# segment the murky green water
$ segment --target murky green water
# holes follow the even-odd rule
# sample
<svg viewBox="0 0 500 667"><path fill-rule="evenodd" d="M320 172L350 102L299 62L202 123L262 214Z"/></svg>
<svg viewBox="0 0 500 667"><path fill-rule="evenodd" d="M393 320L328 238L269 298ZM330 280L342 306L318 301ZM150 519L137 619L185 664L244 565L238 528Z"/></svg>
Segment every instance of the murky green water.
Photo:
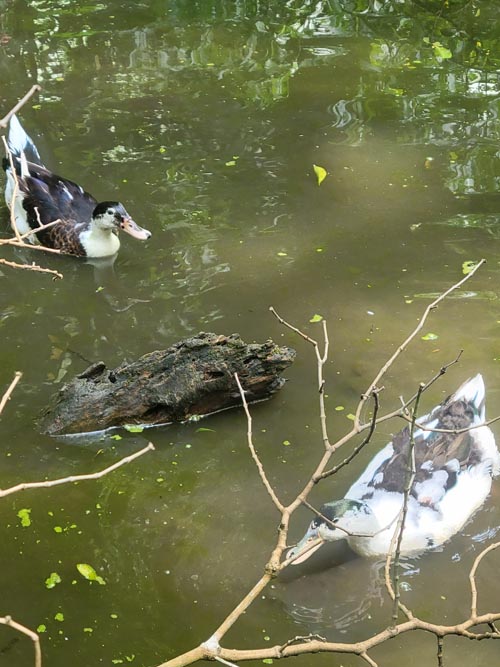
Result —
<svg viewBox="0 0 500 667"><path fill-rule="evenodd" d="M146 245L125 237L113 268L26 252L5 252L6 259L41 262L64 273L64 280L1 268L1 384L6 387L16 369L25 375L2 418L1 486L98 470L147 443L143 434L83 444L39 436L33 420L57 385L101 358L111 367L201 330L240 334L248 341L271 338L298 348L298 357L283 391L270 402L253 407L255 441L273 484L287 500L303 485L321 453L314 356L308 346L280 327L268 311L269 304L311 335L320 336L320 326L308 323L315 313L327 318L333 346L327 370L331 438L344 433L351 425L346 417L383 362L418 321L429 298L462 277L462 262L487 257L488 263L458 298L441 306L424 329L439 338L415 342L388 375L383 405L389 409L464 348L462 360L424 400L428 408L478 370L486 377L489 415L500 414L497 196L499 185L498 71L481 49L491 48L498 3L454 4L419 21L412 3L369 4L245 2L146 2L124 8L121 2L84 4L42 1L0 3L0 116L37 80L44 90L21 114L50 167L79 182L100 199L121 199L138 223L154 232ZM205 640L261 573L275 536L277 516L262 487L247 449L244 414L234 410L198 423L147 432L157 451L101 480L11 496L0 503L0 528L3 536L0 611L34 628L44 623L44 662L50 666L127 664L150 667ZM343 641L363 639L389 623L390 612L377 564L356 558L328 568L331 552L275 583L227 636L226 646L249 647L279 643L312 632ZM405 561L405 601L426 619L452 624L468 615L467 573L476 554L499 533L500 518L498 482L484 508L443 550ZM434 665L435 639L415 634L395 640L372 654L382 665ZM335 479L315 489L314 503L342 495L376 449L401 425L385 423L376 434L371 448ZM449 640L445 644L446 656L454 665L493 665L499 661L496 643ZM5 628L0 631L0 665L31 665L31 644ZM492 553L481 566L480 611L498 609L498 558ZM296 658L299 665L359 665L354 656ZM442 24L470 20L476 28L471 42L453 37ZM106 587L84 581L75 564L89 562L106 581ZM309 518L305 510L298 513L291 537L300 536ZM318 188L312 164L328 169L327 179ZM31 526L22 528L17 511L31 508ZM454 54L439 62L438 37ZM63 582L48 590L44 582L55 571ZM475 47L477 68L465 57Z"/></svg>

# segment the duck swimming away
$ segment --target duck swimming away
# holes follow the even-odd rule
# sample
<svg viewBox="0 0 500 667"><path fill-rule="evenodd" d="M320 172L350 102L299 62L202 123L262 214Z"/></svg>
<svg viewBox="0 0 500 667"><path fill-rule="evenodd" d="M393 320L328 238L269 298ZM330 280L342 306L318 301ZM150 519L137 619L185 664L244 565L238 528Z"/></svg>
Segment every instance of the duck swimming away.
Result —
<svg viewBox="0 0 500 667"><path fill-rule="evenodd" d="M408 500L407 513L401 546L401 554L417 553L442 544L461 529L474 512L483 504L490 491L493 477L500 473L500 457L491 428L482 425L485 420L485 388L482 376L478 374L464 383L456 392L425 416L417 419L417 424L425 428L455 430L473 427L469 431L458 433L444 433L415 429L414 436L416 473ZM326 541L347 540L351 548L362 556L376 556L387 555L402 506L410 447L410 432L407 426L374 457L361 476L350 488L343 499L327 503L320 508L320 512L328 521L318 515L311 523L302 540L287 553L287 558L294 557L293 565L301 563L311 556Z"/></svg>
<svg viewBox="0 0 500 667"><path fill-rule="evenodd" d="M152 233L138 226L119 202L109 201L98 203L96 199L77 184L50 171L43 164L36 146L23 128L17 116L13 115L10 120L7 142L11 155L3 159L3 167L7 176L5 199L9 209L13 206L17 229L21 235L33 231L28 240L32 243L38 243L50 248L58 249L65 254L92 258L113 256L120 247L118 232L122 230L139 240L147 240ZM60 219L60 223L37 233L38 227ZM18 188L14 201L12 201L16 186L16 179L12 172L12 164L16 172Z"/></svg>

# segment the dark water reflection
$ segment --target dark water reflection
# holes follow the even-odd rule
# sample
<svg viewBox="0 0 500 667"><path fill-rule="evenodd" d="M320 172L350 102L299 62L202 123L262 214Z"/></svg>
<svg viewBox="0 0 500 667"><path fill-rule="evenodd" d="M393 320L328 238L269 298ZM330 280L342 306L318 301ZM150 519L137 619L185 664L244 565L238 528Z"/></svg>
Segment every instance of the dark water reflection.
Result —
<svg viewBox="0 0 500 667"><path fill-rule="evenodd" d="M204 640L260 574L275 536L276 518L246 449L244 416L231 411L197 423L85 444L39 436L34 421L49 395L62 382L101 358L111 367L201 330L240 334L249 341L271 337L300 351L285 389L269 403L254 407L256 443L272 482L286 500L301 488L321 450L313 354L268 314L269 304L313 335L321 334L308 320L317 312L329 320L333 354L327 368L331 438L346 432L347 416L379 367L415 325L430 297L459 279L463 262L486 257L489 263L461 295L442 306L427 327L439 339L416 342L387 377L384 404L388 410L463 348L463 360L425 400L428 409L468 376L481 370L489 389L489 415L500 413L497 223L499 173L498 72L484 66L480 50L474 70L459 56L472 47L466 36L449 38L454 57L439 63L423 37L438 40L444 20L457 21L461 8L452 1L444 14L420 16L413 3L332 3L212 2L76 3L40 1L0 3L0 103L4 111L37 80L44 90L21 114L50 166L102 198L122 200L137 222L154 232L146 245L126 237L113 267L16 251L4 255L19 262L39 261L64 273L63 281L1 268L0 320L2 384L18 369L25 375L3 417L2 485L99 469L153 439L157 451L99 481L9 497L0 504L0 524L4 535L1 612L35 627L45 623L44 656L53 667L74 663L153 665ZM320 559L276 582L228 635L228 646L260 646L313 632L335 639L356 641L376 632L391 619L378 564L327 551ZM468 614L467 572L477 552L499 534L498 483L484 509L443 550L405 561L404 598L423 618L452 623ZM434 664L435 641L418 635L380 649L374 657L386 666ZM313 495L316 502L342 495L369 459L400 424L382 424L370 450ZM449 664L497 664L498 646L447 641ZM0 665L29 665L31 647L1 631ZM499 599L494 554L481 566L481 609L494 609ZM481 41L492 45L492 3L479 3ZM88 584L76 571L76 563L91 563L108 585ZM311 165L323 165L330 174L318 188ZM298 538L310 517L302 510L291 531ZM22 529L16 513L31 507L32 526ZM43 582L54 571L63 581L51 590ZM315 664L332 664L328 656L314 656ZM358 665L356 659L342 656L341 665Z"/></svg>

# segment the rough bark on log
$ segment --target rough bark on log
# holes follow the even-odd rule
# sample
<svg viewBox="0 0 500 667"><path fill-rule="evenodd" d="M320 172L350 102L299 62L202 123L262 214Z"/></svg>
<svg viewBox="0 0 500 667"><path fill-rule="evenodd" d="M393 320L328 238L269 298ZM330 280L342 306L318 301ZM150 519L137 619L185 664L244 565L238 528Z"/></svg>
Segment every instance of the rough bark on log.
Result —
<svg viewBox="0 0 500 667"><path fill-rule="evenodd" d="M76 377L57 392L41 416L40 425L43 432L53 435L88 432L126 424L146 424L150 425L184 421L191 417L205 415L242 404L234 376L237 372L249 403L268 398L286 382L279 374L294 361L295 351L290 348L277 346L271 340L261 344L245 344L237 334L226 336L209 333L200 333L195 336L177 343L166 350L148 353L130 364L125 363L110 371L103 362L98 362Z"/></svg>

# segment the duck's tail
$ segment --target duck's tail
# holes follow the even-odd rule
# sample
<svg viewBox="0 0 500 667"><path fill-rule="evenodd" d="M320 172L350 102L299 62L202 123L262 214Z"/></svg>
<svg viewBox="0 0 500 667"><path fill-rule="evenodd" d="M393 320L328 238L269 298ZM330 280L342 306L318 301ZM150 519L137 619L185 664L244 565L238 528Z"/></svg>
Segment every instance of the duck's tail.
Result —
<svg viewBox="0 0 500 667"><path fill-rule="evenodd" d="M7 141L9 149L13 157L17 157L23 162L31 162L39 165L44 166L36 146L33 141L25 131L16 115L10 117L8 138Z"/></svg>

